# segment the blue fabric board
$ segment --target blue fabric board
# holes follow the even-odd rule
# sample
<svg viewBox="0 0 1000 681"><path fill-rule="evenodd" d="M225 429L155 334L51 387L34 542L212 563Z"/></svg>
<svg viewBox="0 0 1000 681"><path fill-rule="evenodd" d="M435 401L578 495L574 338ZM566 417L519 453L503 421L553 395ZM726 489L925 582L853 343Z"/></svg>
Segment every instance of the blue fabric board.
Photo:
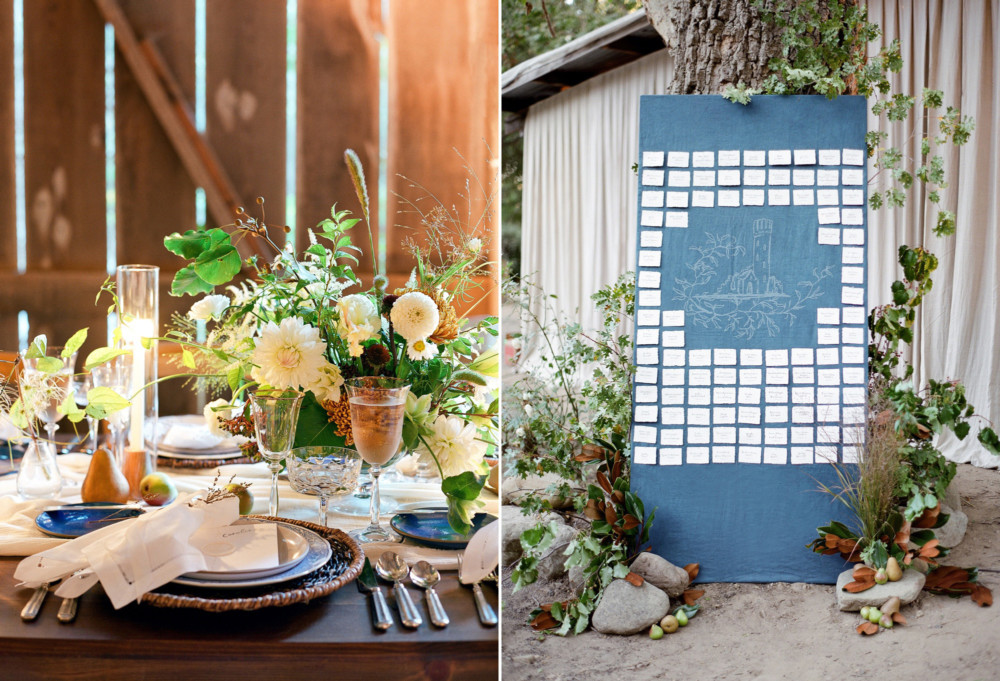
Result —
<svg viewBox="0 0 1000 681"><path fill-rule="evenodd" d="M640 224L638 229L663 233L660 267L644 266L637 256L637 271L659 272L660 311L684 309L683 350L772 350L812 348L819 352L817 310L846 307L842 294L842 247L817 243L818 229L866 230L866 217L859 223L820 225L816 205L770 205L771 174L763 189L768 198L762 205L696 207L685 203L686 228L674 229ZM632 463L632 486L649 510L658 507L650 538L652 550L677 564L701 563L699 581L758 582L789 581L833 583L846 564L837 556L816 555L804 546L816 536L816 528L833 519L850 521L843 506L817 490L819 481L833 486L837 479L829 463L720 463L712 462L689 463L691 427L667 423L665 417L654 425L661 439L664 430L684 430L683 464L663 465L663 439L658 441L659 463ZM643 215L644 152L690 152L689 163L695 152L730 150L865 150L866 102L863 97L757 96L745 107L716 96L672 95L640 98L640 179L639 214ZM691 396L692 366L687 365L682 383L667 382L667 370L653 385L664 394L675 386ZM765 171L777 168L823 170L822 164L771 164L769 155ZM864 175L860 186L839 184L829 189L865 191L867 176L864 162L856 166ZM861 364L836 363L835 369L867 369L867 351ZM666 335L657 362L658 371L666 367ZM792 418L765 426L793 429ZM741 163L748 157L741 153L737 170L758 170ZM693 406L687 396L683 404L687 420ZM677 188L691 199L697 187ZM867 295L854 305L867 310ZM846 414L850 405L841 403L837 413ZM716 413L716 401L701 412ZM772 405L761 398L760 411ZM638 444L633 429L633 457ZM659 190L672 191L665 180ZM837 171L853 168L837 163ZM733 425L742 435L743 422ZM856 266L866 267L866 255ZM709 189L748 189L744 186Z"/></svg>

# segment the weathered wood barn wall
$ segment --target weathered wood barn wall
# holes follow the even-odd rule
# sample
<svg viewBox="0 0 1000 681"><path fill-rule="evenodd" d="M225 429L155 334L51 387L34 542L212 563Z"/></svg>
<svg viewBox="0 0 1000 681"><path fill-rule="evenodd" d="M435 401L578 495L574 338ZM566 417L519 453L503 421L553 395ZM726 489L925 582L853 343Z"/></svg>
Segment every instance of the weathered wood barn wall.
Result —
<svg viewBox="0 0 1000 681"><path fill-rule="evenodd" d="M286 135L287 3L283 0L208 0L205 4L207 122L203 135L196 133L191 113L196 89L195 0L23 0L24 166L26 262L18 271L16 229L14 0L0 0L0 350L17 348L19 311L27 311L31 335L47 332L52 343L87 325L103 342L106 306L93 303L108 266L106 230L105 25L115 28L114 96L116 261L161 266L161 326L173 310L186 310L193 300L169 297L169 283L182 262L162 247L163 235L196 227L195 188L206 189L209 224L230 224L234 204L257 210L252 198L265 195L268 223L283 224L286 213ZM447 204L459 204L467 172L456 149L484 182L495 179L498 132L498 13L496 1L348 0L297 0L296 190L294 207L300 246L308 228L329 215L331 204L360 213L343 159L344 148L355 148L364 163L373 210L378 201L380 62L378 34L385 34L388 47L388 219L374 231L386 230L387 268L395 281L405 280L412 265L401 247L403 236L420 236L412 219L404 230L394 193L411 196L414 190L398 174L418 181ZM366 229L355 228L355 243L370 249ZM360 257L360 271L370 279L371 257ZM496 313L496 295L475 311Z"/></svg>

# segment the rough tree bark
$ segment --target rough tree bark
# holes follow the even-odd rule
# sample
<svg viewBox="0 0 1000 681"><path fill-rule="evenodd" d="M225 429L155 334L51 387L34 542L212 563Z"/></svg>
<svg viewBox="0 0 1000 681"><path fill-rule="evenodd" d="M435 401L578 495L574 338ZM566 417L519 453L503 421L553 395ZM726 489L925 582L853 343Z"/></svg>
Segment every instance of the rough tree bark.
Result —
<svg viewBox="0 0 1000 681"><path fill-rule="evenodd" d="M718 94L726 85L743 83L751 87L758 87L768 74L767 62L781 52L780 34L774 26L764 24L750 0L642 0L648 18L673 54L675 72L670 91L674 94Z"/></svg>

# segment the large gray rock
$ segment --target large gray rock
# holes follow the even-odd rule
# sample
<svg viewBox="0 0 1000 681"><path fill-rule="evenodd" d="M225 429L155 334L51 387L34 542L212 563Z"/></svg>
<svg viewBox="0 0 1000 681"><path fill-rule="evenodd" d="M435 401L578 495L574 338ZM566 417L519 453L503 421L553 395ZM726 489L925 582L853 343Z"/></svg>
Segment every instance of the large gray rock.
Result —
<svg viewBox="0 0 1000 681"><path fill-rule="evenodd" d="M647 581L663 591L669 596L676 598L682 595L689 585L690 581L688 573L683 569L674 565L665 559L650 552L643 552L638 555L630 566L631 570L644 577Z"/></svg>
<svg viewBox="0 0 1000 681"><path fill-rule="evenodd" d="M964 538L968 525L968 516L960 510L954 510L942 503L942 512L950 515L949 519L942 527L934 529L935 537L939 540L939 544L944 547L953 548L959 545Z"/></svg>
<svg viewBox="0 0 1000 681"><path fill-rule="evenodd" d="M553 509L563 509L572 507L572 500L546 491L547 487L564 482L563 478L553 473L548 473L540 476L529 476L525 478L514 476L505 476L502 484L501 493L502 503L518 505L527 496L536 496L548 501ZM578 493L584 489L577 483L570 482L571 488Z"/></svg>
<svg viewBox="0 0 1000 681"><path fill-rule="evenodd" d="M524 515L519 507L506 505L501 507L502 558L504 564L508 565L517 560L523 554L520 539L522 533L541 522L548 523L554 520L559 524L564 524L564 519L560 515L550 512L539 514Z"/></svg>
<svg viewBox="0 0 1000 681"><path fill-rule="evenodd" d="M648 582L644 582L639 588L624 580L614 580L606 588L599 604L592 615L591 624L596 631L607 634L626 635L634 634L649 628L652 624L656 623L668 613L670 605L669 599L665 593Z"/></svg>
<svg viewBox="0 0 1000 681"><path fill-rule="evenodd" d="M838 606L841 611L859 611L862 607L869 606L881 607L888 599L894 596L899 597L903 605L913 602L920 594L926 579L923 574L913 569L904 570L902 579L896 582L888 582L883 585L877 585L865 591L858 593L851 593L843 591L843 586L853 581L852 570L848 569L839 575L836 586L836 593Z"/></svg>
<svg viewBox="0 0 1000 681"><path fill-rule="evenodd" d="M960 494L957 485L953 482L947 489L943 500L942 501L942 505L958 511L962 511L962 506Z"/></svg>
<svg viewBox="0 0 1000 681"><path fill-rule="evenodd" d="M564 555L567 547L572 540L576 538L580 531L573 527L563 524L558 527L555 538L550 546L540 557L537 568L539 580L553 580L562 577L566 572L565 563L568 557Z"/></svg>

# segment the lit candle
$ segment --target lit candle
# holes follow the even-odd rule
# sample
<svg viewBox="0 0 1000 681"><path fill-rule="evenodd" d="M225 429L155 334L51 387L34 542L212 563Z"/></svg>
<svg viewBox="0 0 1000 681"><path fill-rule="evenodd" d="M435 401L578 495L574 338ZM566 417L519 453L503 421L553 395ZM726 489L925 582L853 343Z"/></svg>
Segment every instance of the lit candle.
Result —
<svg viewBox="0 0 1000 681"><path fill-rule="evenodd" d="M135 319L126 326L129 346L132 352L132 364L130 394L131 403L130 414L129 451L142 451L144 447L144 424L146 412L145 388L146 381L147 350L143 347L142 340L153 335L154 321L146 319Z"/></svg>

